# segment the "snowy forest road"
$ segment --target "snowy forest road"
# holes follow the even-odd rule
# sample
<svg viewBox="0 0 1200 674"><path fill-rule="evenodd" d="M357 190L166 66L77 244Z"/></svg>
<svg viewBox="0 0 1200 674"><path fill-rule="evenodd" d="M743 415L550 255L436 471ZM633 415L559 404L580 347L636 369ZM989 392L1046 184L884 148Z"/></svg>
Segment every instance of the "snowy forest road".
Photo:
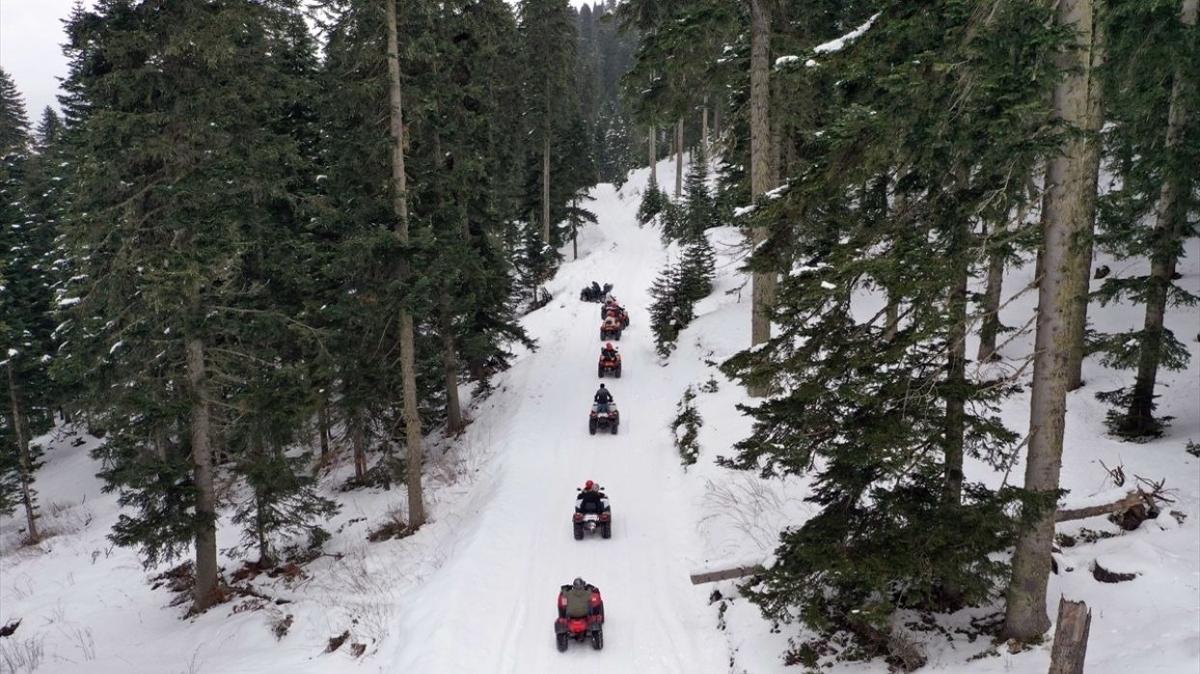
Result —
<svg viewBox="0 0 1200 674"><path fill-rule="evenodd" d="M459 540L445 564L404 600L397 649L389 664L397 671L436 672L549 672L568 667L574 672L702 673L727 671L729 659L725 642L716 631L705 590L688 583L696 529L669 429L678 394L660 375L648 322L648 289L665 257L657 229L636 224L637 197L622 199L612 185L600 185L593 192L599 223L580 242L586 256L566 263L549 286L555 299L523 322L540 349L522 358L500 382L498 390L481 406L469 431L477 442L490 442L494 458L474 488L487 493L464 524ZM597 383L595 368L599 352L599 305L578 301L579 288L592 280L614 282L614 293L631 313L631 324L618 344L624 360L623 378L606 380L623 415L618 435L587 434L587 414ZM567 654L556 652L553 629L558 588L578 575L598 586L604 595L606 614L604 650L573 642ZM589 478L599 482L612 500L613 539L573 540L570 520L576 488Z"/></svg>

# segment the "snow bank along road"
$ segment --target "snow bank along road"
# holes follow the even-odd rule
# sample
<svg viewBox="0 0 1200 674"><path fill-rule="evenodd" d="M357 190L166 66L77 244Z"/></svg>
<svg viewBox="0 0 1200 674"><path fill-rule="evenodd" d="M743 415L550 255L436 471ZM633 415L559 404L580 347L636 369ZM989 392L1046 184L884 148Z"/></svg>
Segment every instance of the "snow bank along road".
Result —
<svg viewBox="0 0 1200 674"><path fill-rule="evenodd" d="M549 287L555 299L524 322L540 349L515 365L469 428L475 441L490 443L495 458L475 487L486 493L463 521L461 538L443 567L402 601L396 653L387 664L394 672L552 672L567 668L576 673L727 672L729 659L703 588L692 587L688 579L696 528L682 485L683 475L668 432L678 394L661 380L648 323L648 288L664 259L657 229L639 229L634 216L639 196L621 198L610 184L594 189L599 226L590 228L578 262L568 261ZM618 345L624 360L623 377L606 381L622 414L619 435L587 434L587 417L595 388L599 348L599 305L578 301L579 288L592 280L614 282L614 295L627 307L632 321ZM567 653L556 652L553 629L558 588L578 575L599 587L606 601L605 649L573 643ZM571 520L575 490L588 478L600 482L610 498L613 514L613 538L572 539Z"/></svg>

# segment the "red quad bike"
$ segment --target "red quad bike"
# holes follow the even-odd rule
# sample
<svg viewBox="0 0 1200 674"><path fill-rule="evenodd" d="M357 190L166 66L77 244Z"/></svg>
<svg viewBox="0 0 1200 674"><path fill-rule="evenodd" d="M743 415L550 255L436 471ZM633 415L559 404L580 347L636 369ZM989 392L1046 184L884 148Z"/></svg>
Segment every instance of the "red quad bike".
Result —
<svg viewBox="0 0 1200 674"><path fill-rule="evenodd" d="M567 615L567 603L566 592L571 589L571 585L563 585L558 596L559 617L556 619L555 626L556 643L558 651L565 652L571 640L578 642L590 641L594 650L603 649L603 637L602 626L604 622L604 610L603 603L599 590L593 586L588 586L591 592L587 615L576 617Z"/></svg>
<svg viewBox="0 0 1200 674"><path fill-rule="evenodd" d="M621 324L622 328L627 328L630 322L628 312L621 306L614 304L607 304L602 307L601 316L602 319L613 317Z"/></svg>
<svg viewBox="0 0 1200 674"><path fill-rule="evenodd" d="M614 434L618 434L619 418L619 413L614 402L606 404L594 404L590 413L588 428L590 434L595 435L598 430L607 430Z"/></svg>
<svg viewBox="0 0 1200 674"><path fill-rule="evenodd" d="M621 378L622 368L622 362L621 357L618 353L614 358L605 358L602 354L598 363L598 377L602 378L607 374L611 374L617 378Z"/></svg>
<svg viewBox="0 0 1200 674"><path fill-rule="evenodd" d="M600 328L600 338L602 341L613 340L619 341L621 338L622 328L620 321L612 318L606 318Z"/></svg>

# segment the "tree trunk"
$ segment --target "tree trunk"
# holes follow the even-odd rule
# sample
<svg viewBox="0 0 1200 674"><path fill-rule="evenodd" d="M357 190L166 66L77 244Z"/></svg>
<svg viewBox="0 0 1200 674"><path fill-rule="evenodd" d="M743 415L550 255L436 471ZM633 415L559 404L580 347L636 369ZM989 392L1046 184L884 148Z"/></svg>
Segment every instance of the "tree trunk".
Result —
<svg viewBox="0 0 1200 674"><path fill-rule="evenodd" d="M542 166L542 212L543 230L542 235L543 243L550 246L551 240L551 233L550 184L550 143L549 130L547 127L544 131Z"/></svg>
<svg viewBox="0 0 1200 674"><path fill-rule="evenodd" d="M191 399L191 454L196 494L195 555L195 580L193 594L193 609L198 612L206 609L218 601L218 576L216 534L217 517L213 459L209 398L203 341L191 337L186 344L186 360Z"/></svg>
<svg viewBox="0 0 1200 674"><path fill-rule="evenodd" d="M1080 139L1090 187L1081 195L1083 215L1088 221L1087 227L1080 231L1076 248L1075 273L1083 292L1074 304L1070 315L1071 345L1068 364L1067 390L1074 390L1082 386L1082 363L1084 358L1093 248L1093 240L1101 151L1099 134L1103 124L1103 94L1100 76L1087 77L1086 115L1083 127L1086 133L1085 137ZM1098 12L1092 11L1091 50L1089 56L1090 72L1095 73L1102 67L1104 58L1103 32ZM1092 0L1099 3L1104 0Z"/></svg>
<svg viewBox="0 0 1200 674"><path fill-rule="evenodd" d="M1085 193L1094 188L1084 141L1073 137L1066 142L1063 153L1049 160L1041 217L1042 237L1038 310L1036 320L1034 367L1031 389L1031 416L1024 488L1042 494L1057 494L1060 476L1070 352L1072 344L1070 313L1084 291L1076 270L1081 233L1091 226ZM1019 536L1013 559L1004 630L1008 636L1026 642L1041 636L1051 625L1046 610L1046 594L1054 532L1054 511L1049 509L1031 529ZM1076 33L1078 43L1055 58L1063 79L1054 87L1054 116L1071 127L1080 128L1087 122L1093 4L1091 0L1062 0L1056 9L1059 26Z"/></svg>
<svg viewBox="0 0 1200 674"><path fill-rule="evenodd" d="M948 332L947 389L945 416L945 447L944 502L954 506L961 504L963 481L963 461L965 418L967 301L969 273L966 245L961 245L957 249L954 282L949 291L948 301L950 325ZM969 233L964 231L959 233L964 242ZM967 227L967 220L963 218L963 228Z"/></svg>
<svg viewBox="0 0 1200 674"><path fill-rule="evenodd" d="M895 291L887 290L887 297L885 307L885 329L883 335L884 341L890 341L894 340L898 332L899 310L900 300L899 296Z"/></svg>
<svg viewBox="0 0 1200 674"><path fill-rule="evenodd" d="M571 226L572 234L572 248L573 260L578 260L578 239L579 221L577 213L578 205L578 197L572 197L572 204Z"/></svg>
<svg viewBox="0 0 1200 674"><path fill-rule="evenodd" d="M683 173L683 119L681 118L677 121L675 137L676 161L676 169L674 195L676 202L680 201L682 193Z"/></svg>
<svg viewBox="0 0 1200 674"><path fill-rule="evenodd" d="M713 126L712 135L715 140L719 142L721 134L720 117L720 105L714 107L713 114Z"/></svg>
<svg viewBox="0 0 1200 674"><path fill-rule="evenodd" d="M440 293L439 304L443 359L443 369L447 401L447 436L456 434L464 427L458 391L458 372L459 368L453 329L453 323L450 311L450 298L447 289L443 288Z"/></svg>
<svg viewBox="0 0 1200 674"><path fill-rule="evenodd" d="M708 110L708 98L706 94L701 110L701 142L706 150L708 149L709 139Z"/></svg>
<svg viewBox="0 0 1200 674"><path fill-rule="evenodd" d="M406 482L408 490L409 526L412 531L423 525L426 520L421 479L423 458L421 423L418 410L415 362L415 347L413 317L408 309L402 305L399 318L400 361L403 395L403 411L406 441ZM393 208L396 217L395 232L401 244L406 248L409 243L409 232L404 151L404 132L401 84L400 76L396 3L391 0L386 0L388 31L387 51L390 86L390 129L393 147L392 158ZM409 265L406 259L401 264L401 275L407 278ZM545 156L548 162L548 139Z"/></svg>
<svg viewBox="0 0 1200 674"><path fill-rule="evenodd" d="M365 479L367 471L365 419L356 419L349 422L349 429L353 451L353 457L355 472L355 479L360 482Z"/></svg>
<svg viewBox="0 0 1200 674"><path fill-rule="evenodd" d="M265 516L264 502L258 489L255 489L255 533L259 554L258 564L260 568L268 568L274 565L271 556ZM254 439L253 449L255 460L260 461L265 460L265 448L260 437Z"/></svg>
<svg viewBox="0 0 1200 674"><path fill-rule="evenodd" d="M650 175L651 181L657 184L657 175L656 136L656 129L652 125L649 130L648 139L648 148Z"/></svg>
<svg viewBox="0 0 1200 674"><path fill-rule="evenodd" d="M320 448L320 454L322 458L327 457L330 451L330 426L328 412L329 401L327 395L322 395L319 401L318 410L318 428Z"/></svg>
<svg viewBox="0 0 1200 674"><path fill-rule="evenodd" d="M1152 237L1151 266L1136 377L1126 418L1122 423L1122 430L1133 435L1147 435L1157 432L1159 425L1153 416L1157 371L1160 363L1164 321L1168 294L1177 263L1176 251L1179 238L1186 229L1185 197L1188 191L1186 183L1175 171L1168 171L1161 187ZM1179 64L1174 74L1167 128L1166 147L1169 153L1180 144L1188 112L1184 102L1185 86L1195 84L1184 81L1189 73ZM1197 22L1197 0L1184 0L1179 19L1187 26L1194 27Z"/></svg>
<svg viewBox="0 0 1200 674"><path fill-rule="evenodd" d="M27 520L27 543L32 544L41 540L36 521L36 515L32 488L33 478L32 463L29 446L29 440L25 419L13 371L15 356L10 356L7 365L7 375L12 415L12 425L17 445L19 481L22 502Z"/></svg>
<svg viewBox="0 0 1200 674"><path fill-rule="evenodd" d="M983 317L980 332L980 342L977 357L980 362L987 362L998 357L996 353L996 341L1002 324L1000 320L999 312L1003 288L1003 276L1005 268L1005 257L999 252L993 251L989 256L986 284L981 306ZM1021 203L1017 209L1015 225L1019 228L1023 225L1027 212L1027 204ZM993 231L993 235L1005 233L1004 223L1000 223Z"/></svg>
<svg viewBox="0 0 1200 674"><path fill-rule="evenodd" d="M770 69L770 19L766 0L751 0L751 74L750 110L751 154L750 174L752 199L760 196L774 187L775 178L771 170L769 107L770 99L769 73ZM771 330L769 312L775 301L777 278L775 272L752 272L752 306L751 347L766 342L770 337ZM751 241L754 251L768 239L768 232L759 226L752 231ZM748 391L754 396L764 396L768 391L757 386Z"/></svg>
<svg viewBox="0 0 1200 674"><path fill-rule="evenodd" d="M1049 674L1083 674L1087 647L1090 630L1091 613L1084 602L1074 602L1060 598L1055 634L1052 648Z"/></svg>

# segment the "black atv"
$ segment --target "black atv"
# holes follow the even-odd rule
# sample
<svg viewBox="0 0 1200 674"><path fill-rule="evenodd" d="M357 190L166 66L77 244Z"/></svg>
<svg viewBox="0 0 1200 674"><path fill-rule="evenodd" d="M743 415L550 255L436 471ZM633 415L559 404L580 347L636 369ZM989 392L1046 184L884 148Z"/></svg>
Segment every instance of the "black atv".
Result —
<svg viewBox="0 0 1200 674"><path fill-rule="evenodd" d="M612 532L611 509L606 495L600 492L601 504L585 503L576 506L573 516L573 533L575 540L581 540L587 535L595 534L598 530L603 539L611 539Z"/></svg>

